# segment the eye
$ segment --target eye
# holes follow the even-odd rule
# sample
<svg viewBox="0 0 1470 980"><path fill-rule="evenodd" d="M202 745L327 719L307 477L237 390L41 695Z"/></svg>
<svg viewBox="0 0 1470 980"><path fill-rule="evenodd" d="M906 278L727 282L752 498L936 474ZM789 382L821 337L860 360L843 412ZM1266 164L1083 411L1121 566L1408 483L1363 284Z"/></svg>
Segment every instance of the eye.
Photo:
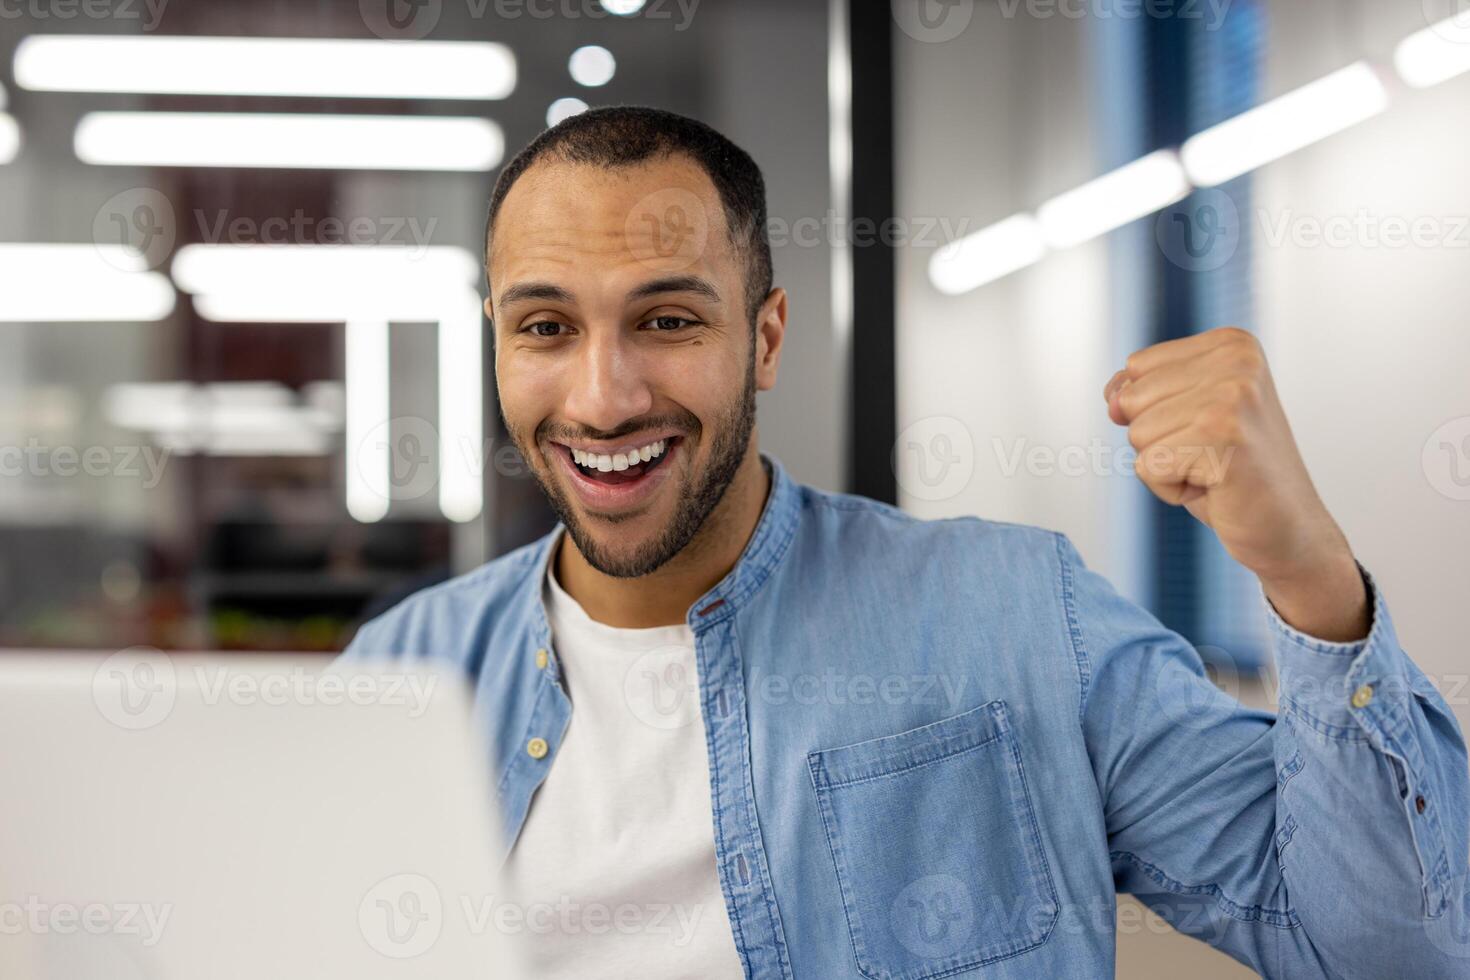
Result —
<svg viewBox="0 0 1470 980"><path fill-rule="evenodd" d="M545 339L552 339L558 336L564 325L556 321L538 321L526 325L521 328L521 332L530 334L535 337Z"/></svg>
<svg viewBox="0 0 1470 980"><path fill-rule="evenodd" d="M693 326L699 325L699 321L671 315L666 315L653 318L645 322L644 326L650 326L656 332L672 333Z"/></svg>

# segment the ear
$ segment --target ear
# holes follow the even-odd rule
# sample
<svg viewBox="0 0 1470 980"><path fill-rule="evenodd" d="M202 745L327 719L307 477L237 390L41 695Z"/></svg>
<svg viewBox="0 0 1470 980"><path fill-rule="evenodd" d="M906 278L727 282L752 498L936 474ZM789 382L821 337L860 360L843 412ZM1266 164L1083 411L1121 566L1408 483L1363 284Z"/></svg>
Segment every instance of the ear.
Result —
<svg viewBox="0 0 1470 980"><path fill-rule="evenodd" d="M487 294L483 304L484 313L485 317L493 323L494 321L494 317L491 299Z"/></svg>
<svg viewBox="0 0 1470 980"><path fill-rule="evenodd" d="M787 294L783 288L777 287L770 292L757 316L755 332L755 379L757 390L770 390L775 387L787 320Z"/></svg>

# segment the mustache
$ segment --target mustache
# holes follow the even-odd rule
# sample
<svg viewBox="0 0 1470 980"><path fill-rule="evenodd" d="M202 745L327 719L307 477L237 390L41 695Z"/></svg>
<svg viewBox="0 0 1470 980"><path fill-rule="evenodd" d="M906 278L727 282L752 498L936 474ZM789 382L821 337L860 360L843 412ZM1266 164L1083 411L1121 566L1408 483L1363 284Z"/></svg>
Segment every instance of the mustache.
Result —
<svg viewBox="0 0 1470 980"><path fill-rule="evenodd" d="M611 441L636 433L652 430L675 429L681 432L697 432L700 428L699 420L690 413L649 416L629 420L612 429L604 430L587 427L574 427L551 423L543 423L536 431L536 442L551 441L566 442L580 439L590 441Z"/></svg>

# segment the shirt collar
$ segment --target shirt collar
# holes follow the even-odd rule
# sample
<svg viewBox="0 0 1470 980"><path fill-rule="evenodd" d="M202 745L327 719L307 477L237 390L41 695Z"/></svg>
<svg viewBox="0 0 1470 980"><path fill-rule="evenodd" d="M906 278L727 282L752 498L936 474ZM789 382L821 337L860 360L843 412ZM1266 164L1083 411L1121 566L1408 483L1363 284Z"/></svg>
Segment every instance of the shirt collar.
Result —
<svg viewBox="0 0 1470 980"><path fill-rule="evenodd" d="M800 508L800 490L778 459L763 452L759 455L770 471L770 488L759 520L737 563L723 579L691 605L685 621L697 635L730 617L761 587L784 556L794 536ZM549 645L550 631L543 590L555 543L566 526L559 521L554 529L537 543L538 551L532 563L534 571L529 586L534 599L533 628L542 647Z"/></svg>

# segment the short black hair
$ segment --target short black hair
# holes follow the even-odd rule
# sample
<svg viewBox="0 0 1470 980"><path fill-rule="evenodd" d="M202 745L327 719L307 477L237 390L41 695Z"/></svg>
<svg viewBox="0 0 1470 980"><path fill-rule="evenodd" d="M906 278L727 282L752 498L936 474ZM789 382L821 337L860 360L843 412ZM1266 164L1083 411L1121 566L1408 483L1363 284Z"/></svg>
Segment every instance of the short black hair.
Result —
<svg viewBox="0 0 1470 980"><path fill-rule="evenodd" d="M509 190L533 164L544 157L612 169L676 155L687 156L707 173L719 194L733 243L746 259L746 314L752 325L773 285L773 275L763 174L750 155L707 124L671 112L644 106L612 106L585 110L544 131L514 157L498 176L490 201L485 234L485 260L488 277L489 250L495 219Z"/></svg>

